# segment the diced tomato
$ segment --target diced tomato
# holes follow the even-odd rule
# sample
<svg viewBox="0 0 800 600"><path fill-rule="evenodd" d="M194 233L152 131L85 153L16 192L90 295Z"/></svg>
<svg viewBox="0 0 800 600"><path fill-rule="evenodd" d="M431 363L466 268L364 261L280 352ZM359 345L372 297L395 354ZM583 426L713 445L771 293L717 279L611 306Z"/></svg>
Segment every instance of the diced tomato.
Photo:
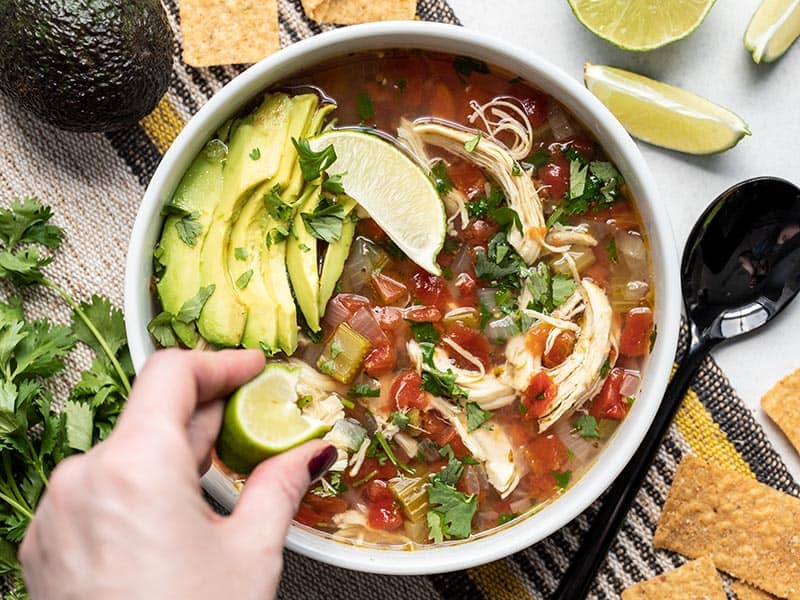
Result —
<svg viewBox="0 0 800 600"><path fill-rule="evenodd" d="M352 313L354 313L360 308L365 307L369 307L370 303L369 298L355 294L339 294L334 298Z"/></svg>
<svg viewBox="0 0 800 600"><path fill-rule="evenodd" d="M550 497L557 485L554 475L554 471L561 471L568 460L568 453L566 447L557 435L552 434L534 438L525 448L525 454L529 462L531 469L526 481L529 492L535 498L544 499Z"/></svg>
<svg viewBox="0 0 800 600"><path fill-rule="evenodd" d="M382 301L387 304L393 304L404 297L408 296L408 288L402 283L382 273L371 273L370 279L371 284Z"/></svg>
<svg viewBox="0 0 800 600"><path fill-rule="evenodd" d="M639 307L630 310L626 315L620 339L619 349L620 354L632 357L644 356L648 351L653 323L653 314L651 309L647 307Z"/></svg>
<svg viewBox="0 0 800 600"><path fill-rule="evenodd" d="M396 353L394 345L388 343L373 348L367 356L364 362L364 371L372 377L378 377L391 371L394 366L396 359Z"/></svg>
<svg viewBox="0 0 800 600"><path fill-rule="evenodd" d="M402 409L409 408L415 408L423 409L428 405L424 394L421 388L422 383L421 376L414 370L410 369L401 372L394 380L391 387L389 396L396 408Z"/></svg>
<svg viewBox="0 0 800 600"><path fill-rule="evenodd" d="M416 306L406 310L404 314L404 318L409 321L420 323L433 323L441 321L442 317L441 311L437 308L433 306Z"/></svg>
<svg viewBox="0 0 800 600"><path fill-rule="evenodd" d="M605 418L609 419L622 420L626 416L628 405L622 397L620 391L624 378L625 373L624 369L614 367L604 383L600 392L593 400L589 410L589 414L597 419Z"/></svg>
<svg viewBox="0 0 800 600"><path fill-rule="evenodd" d="M582 276L592 279L598 286L605 287L609 278L611 269L611 265L605 244L598 244L591 249L595 257L595 262L582 272Z"/></svg>
<svg viewBox="0 0 800 600"><path fill-rule="evenodd" d="M581 216L584 218L611 225L614 231L620 231L637 230L639 226L638 220L635 212L631 204L626 201L619 201L607 208L596 212L590 211Z"/></svg>
<svg viewBox="0 0 800 600"><path fill-rule="evenodd" d="M485 247L490 239L498 232L500 226L493 222L479 218L473 218L467 223L466 227L458 230L456 236L458 239L471 247L481 246Z"/></svg>
<svg viewBox="0 0 800 600"><path fill-rule="evenodd" d="M335 496L329 497L322 497L308 491L304 497L295 516L295 520L308 526L313 527L318 527L322 523L332 524L332 516L347 510L347 502Z"/></svg>
<svg viewBox="0 0 800 600"><path fill-rule="evenodd" d="M421 270L417 270L411 277L411 284L412 294L414 298L423 304L440 308L444 308L449 299L449 294L444 279Z"/></svg>
<svg viewBox="0 0 800 600"><path fill-rule="evenodd" d="M375 471L375 475L369 480L377 479L388 480L397 476L397 469L390 461L386 461L382 466L376 458L365 458L360 469L355 475L351 477L349 468L343 472L342 478L346 483L351 484L364 478Z"/></svg>
<svg viewBox="0 0 800 600"><path fill-rule="evenodd" d="M549 111L550 103L549 97L544 93L538 94L529 90L519 91L525 95L523 96L511 93L520 98L520 102L533 127L535 128L543 124L547 118L547 115Z"/></svg>
<svg viewBox="0 0 800 600"><path fill-rule="evenodd" d="M576 339L574 334L568 331L561 331L556 335L552 344L546 351L543 356L542 364L547 368L553 368L563 363L572 353Z"/></svg>
<svg viewBox="0 0 800 600"><path fill-rule="evenodd" d="M547 373L543 371L540 371L532 377L528 387L523 394L521 402L525 410L523 416L523 420L532 421L541 416L557 395L558 391L558 387Z"/></svg>
<svg viewBox="0 0 800 600"><path fill-rule="evenodd" d="M476 307L478 303L477 288L477 282L471 273L460 273L455 280L455 286L458 291L459 296L458 301L459 306L464 307Z"/></svg>
<svg viewBox="0 0 800 600"><path fill-rule="evenodd" d="M552 157L551 162L541 167L537 171L538 178L546 188L548 194L551 199L557 201L564 197L569 188L570 174L570 166L569 161L558 153L554 153Z"/></svg>
<svg viewBox="0 0 800 600"><path fill-rule="evenodd" d="M381 479L373 479L364 485L363 497L370 502L375 502L381 500L392 500L393 496L391 490L390 490L386 481Z"/></svg>
<svg viewBox="0 0 800 600"><path fill-rule="evenodd" d="M368 505L368 522L371 528L391 531L399 528L403 526L404 518L399 508L396 504L393 499L388 499L370 503Z"/></svg>
<svg viewBox="0 0 800 600"><path fill-rule="evenodd" d="M403 323L403 312L401 309L394 307L374 307L373 312L381 328L385 331L393 332Z"/></svg>
<svg viewBox="0 0 800 600"><path fill-rule="evenodd" d="M486 369L490 368L490 344L487 338L479 332L465 325L460 321L456 321L448 330L445 336L479 359ZM457 352L450 353L460 367L475 369L475 365L465 359Z"/></svg>
<svg viewBox="0 0 800 600"><path fill-rule="evenodd" d="M428 410L423 413L421 427L426 432L428 437L441 448L449 444L454 454L457 458L461 459L468 455L469 453L454 428L447 423L437 411L433 410Z"/></svg>
<svg viewBox="0 0 800 600"><path fill-rule="evenodd" d="M386 234L374 220L369 218L365 218L358 221L356 228L358 233L374 241L379 241L387 237Z"/></svg>
<svg viewBox="0 0 800 600"><path fill-rule="evenodd" d="M482 171L470 162L459 159L454 159L449 165L447 170L454 187L462 192L470 199L479 194L484 194L485 188L487 181Z"/></svg>

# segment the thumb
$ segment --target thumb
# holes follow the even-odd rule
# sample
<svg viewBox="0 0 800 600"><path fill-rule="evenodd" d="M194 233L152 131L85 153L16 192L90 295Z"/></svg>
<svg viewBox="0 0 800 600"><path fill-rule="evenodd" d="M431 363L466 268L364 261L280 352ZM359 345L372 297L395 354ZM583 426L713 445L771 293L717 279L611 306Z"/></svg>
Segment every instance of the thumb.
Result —
<svg viewBox="0 0 800 600"><path fill-rule="evenodd" d="M233 527L242 531L243 535L259 537L260 543L271 542L282 545L292 519L304 494L311 483L321 478L334 463L339 455L336 448L329 444L320 440L315 440L262 462L249 476L231 517Z"/></svg>

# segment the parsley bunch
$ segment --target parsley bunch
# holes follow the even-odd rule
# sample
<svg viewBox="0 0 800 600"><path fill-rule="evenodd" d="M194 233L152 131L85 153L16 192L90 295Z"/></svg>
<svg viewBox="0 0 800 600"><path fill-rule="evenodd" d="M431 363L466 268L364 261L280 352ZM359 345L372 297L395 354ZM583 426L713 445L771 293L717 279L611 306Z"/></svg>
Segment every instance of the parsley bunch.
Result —
<svg viewBox="0 0 800 600"><path fill-rule="evenodd" d="M46 319L27 319L21 299L11 291L6 302L0 302L0 472L0 574L14 577L16 589L8 598L26 598L17 556L17 547L23 537L52 471L59 462L72 453L86 450L109 435L130 391L133 370L128 350L122 313L105 298L93 296L90 302L77 302L66 290L45 276L43 269L52 262L63 237L63 230L49 223L53 212L33 197L14 201L10 209L0 209L0 277L11 289L39 285L55 291L72 309L72 322L68 325L55 324ZM93 349L95 356L90 369L83 372L61 412L55 409L48 381L64 369L64 359L79 342Z"/></svg>

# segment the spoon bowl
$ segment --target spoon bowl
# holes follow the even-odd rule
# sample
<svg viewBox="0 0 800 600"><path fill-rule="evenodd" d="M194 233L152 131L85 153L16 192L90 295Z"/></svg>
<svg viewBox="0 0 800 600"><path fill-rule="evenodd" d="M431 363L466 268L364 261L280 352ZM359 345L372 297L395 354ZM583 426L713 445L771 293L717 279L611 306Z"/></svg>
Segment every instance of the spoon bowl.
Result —
<svg viewBox="0 0 800 600"><path fill-rule="evenodd" d="M552 599L557 600L573 600L586 597L596 574L645 479L665 435L699 365L716 344L754 331L768 323L786 307L800 289L800 189L785 180L769 177L762 177L741 182L720 195L701 216L687 239L681 266L682 291L689 324L689 343L642 444L610 488L600 509Z"/></svg>
<svg viewBox="0 0 800 600"><path fill-rule="evenodd" d="M769 321L791 301L800 289L800 189L787 181L769 177L762 177L743 182L721 194L702 215L690 234L683 258L681 270L684 296L688 318L696 327L700 336L719 341L748 333Z"/></svg>

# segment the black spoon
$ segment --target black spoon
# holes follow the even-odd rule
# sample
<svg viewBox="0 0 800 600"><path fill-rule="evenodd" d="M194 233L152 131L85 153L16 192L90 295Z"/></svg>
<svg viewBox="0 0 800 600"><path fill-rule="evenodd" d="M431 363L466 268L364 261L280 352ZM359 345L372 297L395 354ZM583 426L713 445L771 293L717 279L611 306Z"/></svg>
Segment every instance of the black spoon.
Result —
<svg viewBox="0 0 800 600"><path fill-rule="evenodd" d="M713 347L722 342L756 330L770 321L785 308L800 290L800 189L788 182L777 178L763 177L739 183L719 196L702 215L690 234L685 247L681 267L682 290L689 324L689 346L667 389L653 422L637 452L614 482L552 600L576 600L584 598L653 462L664 436L697 369Z"/></svg>

